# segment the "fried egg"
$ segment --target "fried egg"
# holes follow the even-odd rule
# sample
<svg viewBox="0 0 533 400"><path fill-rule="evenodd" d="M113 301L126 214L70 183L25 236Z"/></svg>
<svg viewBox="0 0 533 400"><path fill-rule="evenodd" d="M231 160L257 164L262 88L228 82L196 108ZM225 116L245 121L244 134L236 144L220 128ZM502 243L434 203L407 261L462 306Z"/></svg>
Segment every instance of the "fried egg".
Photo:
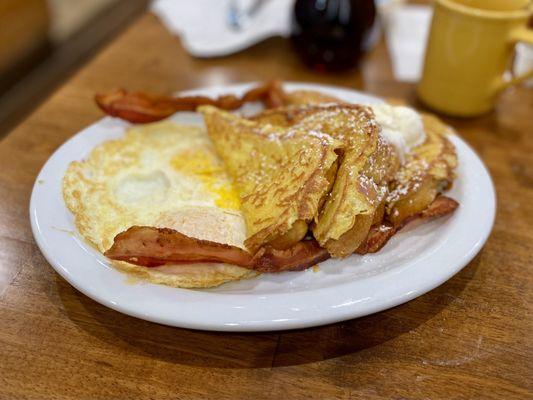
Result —
<svg viewBox="0 0 533 400"><path fill-rule="evenodd" d="M239 197L213 148L206 131L202 127L182 125L169 121L130 128L122 138L105 142L95 147L86 160L72 162L67 170L63 180L63 193L66 204L73 214L78 230L83 237L102 253L112 245L115 235L135 225L140 225L171 228L193 237L243 247L246 231L240 208ZM154 282L183 287L207 287L250 276L253 272L236 266L213 263L146 268L122 262L112 262L119 268L135 274Z"/></svg>

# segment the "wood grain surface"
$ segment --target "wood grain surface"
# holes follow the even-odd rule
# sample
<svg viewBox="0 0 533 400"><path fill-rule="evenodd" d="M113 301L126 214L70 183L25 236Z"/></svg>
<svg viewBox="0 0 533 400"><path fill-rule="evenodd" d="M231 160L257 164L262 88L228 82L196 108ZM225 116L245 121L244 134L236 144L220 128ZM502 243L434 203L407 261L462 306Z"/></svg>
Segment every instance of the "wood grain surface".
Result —
<svg viewBox="0 0 533 400"><path fill-rule="evenodd" d="M47 6L45 0L5 0L0 3L0 73L4 73L8 68L20 61L36 50L46 42L49 25L49 16L47 12Z"/></svg>
<svg viewBox="0 0 533 400"><path fill-rule="evenodd" d="M383 96L401 98L414 105L414 86L394 81L384 43L367 56L360 71L320 76L305 69L294 56L285 40L273 38L242 53L215 60L195 60L186 54L177 39L169 34L153 15L146 13L0 142L0 399L138 399L143 398L212 399L533 399L532 273L533 257L533 90L521 87L509 90L499 100L496 111L476 119L447 119L478 152L491 172L497 189L498 209L495 227L485 248L466 268L440 287L404 305L371 316L319 328L279 333L249 334L217 334L165 327L126 316L104 307L76 291L53 271L36 247L29 227L28 204L34 179L47 158L70 136L102 116L91 100L95 91L122 87L168 93L200 86L277 78L342 85Z"/></svg>

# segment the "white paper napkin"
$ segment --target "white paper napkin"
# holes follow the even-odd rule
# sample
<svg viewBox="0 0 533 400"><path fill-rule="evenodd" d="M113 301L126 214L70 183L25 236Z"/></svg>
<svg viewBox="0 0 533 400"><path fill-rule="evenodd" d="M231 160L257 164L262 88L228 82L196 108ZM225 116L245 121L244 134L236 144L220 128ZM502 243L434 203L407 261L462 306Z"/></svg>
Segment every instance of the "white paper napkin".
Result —
<svg viewBox="0 0 533 400"><path fill-rule="evenodd" d="M151 9L171 32L180 36L185 49L195 57L213 57L227 55L242 50L271 36L288 36L290 32L290 21L294 0L264 0L261 6L250 21L240 30L233 29L228 22L228 15L230 4L236 1L227 0L154 0ZM239 9L246 10L252 6L254 0L241 0L237 2Z"/></svg>
<svg viewBox="0 0 533 400"><path fill-rule="evenodd" d="M416 82L420 79L422 70L425 51L432 14L432 8L428 6L418 5L401 5L403 6L391 7L383 11L382 15L387 44L392 63L393 71L396 80L408 82Z"/></svg>

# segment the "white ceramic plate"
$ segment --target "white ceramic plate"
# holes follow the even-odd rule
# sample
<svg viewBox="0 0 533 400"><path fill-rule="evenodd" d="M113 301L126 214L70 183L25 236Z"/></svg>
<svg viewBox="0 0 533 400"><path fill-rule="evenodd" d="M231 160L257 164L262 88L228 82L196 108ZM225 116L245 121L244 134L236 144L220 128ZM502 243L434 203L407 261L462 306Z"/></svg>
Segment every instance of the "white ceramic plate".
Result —
<svg viewBox="0 0 533 400"><path fill-rule="evenodd" d="M492 228L495 212L494 188L486 168L468 145L458 137L452 137L459 157L458 177L448 195L460 202L460 208L452 215L399 233L377 254L362 256L355 255L342 260L329 260L321 264L318 271L289 272L278 274L264 274L254 279L230 283L210 290L195 290L179 289L147 283L133 284L127 282L127 276L111 267L104 257L87 244L77 233L72 218L63 201L61 190L62 178L69 162L85 158L94 146L106 140L121 136L129 124L113 118L104 118L75 135L55 152L45 165L37 178L31 198L30 211L33 234L43 254L55 270L78 290L107 307L142 319L174 326L207 330L232 331L257 331L289 329L315 326L363 316L404 303L433 289L447 280L465 266L480 251ZM285 85L286 89L317 89L351 102L381 102L377 98L346 89L295 83ZM240 93L250 85L236 85L203 89L195 92L211 96L229 92ZM189 123L202 123L198 114L182 113L174 116L176 120Z"/></svg>

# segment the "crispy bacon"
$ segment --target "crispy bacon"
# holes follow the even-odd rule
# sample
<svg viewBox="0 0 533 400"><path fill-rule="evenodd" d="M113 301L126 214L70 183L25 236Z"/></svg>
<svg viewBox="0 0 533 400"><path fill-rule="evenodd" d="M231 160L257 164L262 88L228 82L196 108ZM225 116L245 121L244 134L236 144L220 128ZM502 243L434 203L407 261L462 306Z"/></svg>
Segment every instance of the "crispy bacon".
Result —
<svg viewBox="0 0 533 400"><path fill-rule="evenodd" d="M419 219L422 220L441 217L451 213L457 209L459 205L457 201L451 198L444 196L438 196L427 208L417 215L413 216L412 218L408 218L406 223Z"/></svg>
<svg viewBox="0 0 533 400"><path fill-rule="evenodd" d="M172 229L141 226L134 226L117 235L111 248L105 252L106 257L148 267L154 267L170 263L191 262L225 262L245 267L252 266L252 255L237 247L219 243L192 238Z"/></svg>
<svg viewBox="0 0 533 400"><path fill-rule="evenodd" d="M295 271L303 270L315 265L320 262L327 260L330 256L326 249L321 248L314 238L313 240L305 240L297 243L290 248L285 250L278 250L268 246L260 249L253 258L253 269L262 272L272 272Z"/></svg>
<svg viewBox="0 0 533 400"><path fill-rule="evenodd" d="M388 241L391 237L408 224L415 221L423 221L428 219L442 217L455 211L459 205L457 201L445 196L439 196L423 211L406 219L400 226L394 227L390 224L386 222L372 227L366 239L356 251L357 254L375 253L381 249Z"/></svg>
<svg viewBox="0 0 533 400"><path fill-rule="evenodd" d="M168 264L211 262L223 262L263 272L275 272L305 269L329 258L329 254L313 240L300 242L288 250L276 250L268 246L261 249L253 256L244 250L237 247L189 237L172 229L140 226L134 226L116 236L112 247L104 253L109 259L124 261L137 265L148 267L155 267Z"/></svg>
<svg viewBox="0 0 533 400"><path fill-rule="evenodd" d="M398 230L388 224L384 223L379 225L374 225L370 230L365 241L356 249L355 253L363 255L363 254L372 253L379 251Z"/></svg>
<svg viewBox="0 0 533 400"><path fill-rule="evenodd" d="M230 95L225 95L215 98L200 96L184 96L180 97L158 96L142 92L129 92L123 89L118 89L112 92L96 95L95 100L98 106L108 115L126 120L133 123L147 123L161 120L179 111L195 111L198 106L205 105L212 105L227 110L234 110L241 107L246 102L262 101L268 109L284 105L284 93L280 81L272 81L249 90L241 97Z"/></svg>

